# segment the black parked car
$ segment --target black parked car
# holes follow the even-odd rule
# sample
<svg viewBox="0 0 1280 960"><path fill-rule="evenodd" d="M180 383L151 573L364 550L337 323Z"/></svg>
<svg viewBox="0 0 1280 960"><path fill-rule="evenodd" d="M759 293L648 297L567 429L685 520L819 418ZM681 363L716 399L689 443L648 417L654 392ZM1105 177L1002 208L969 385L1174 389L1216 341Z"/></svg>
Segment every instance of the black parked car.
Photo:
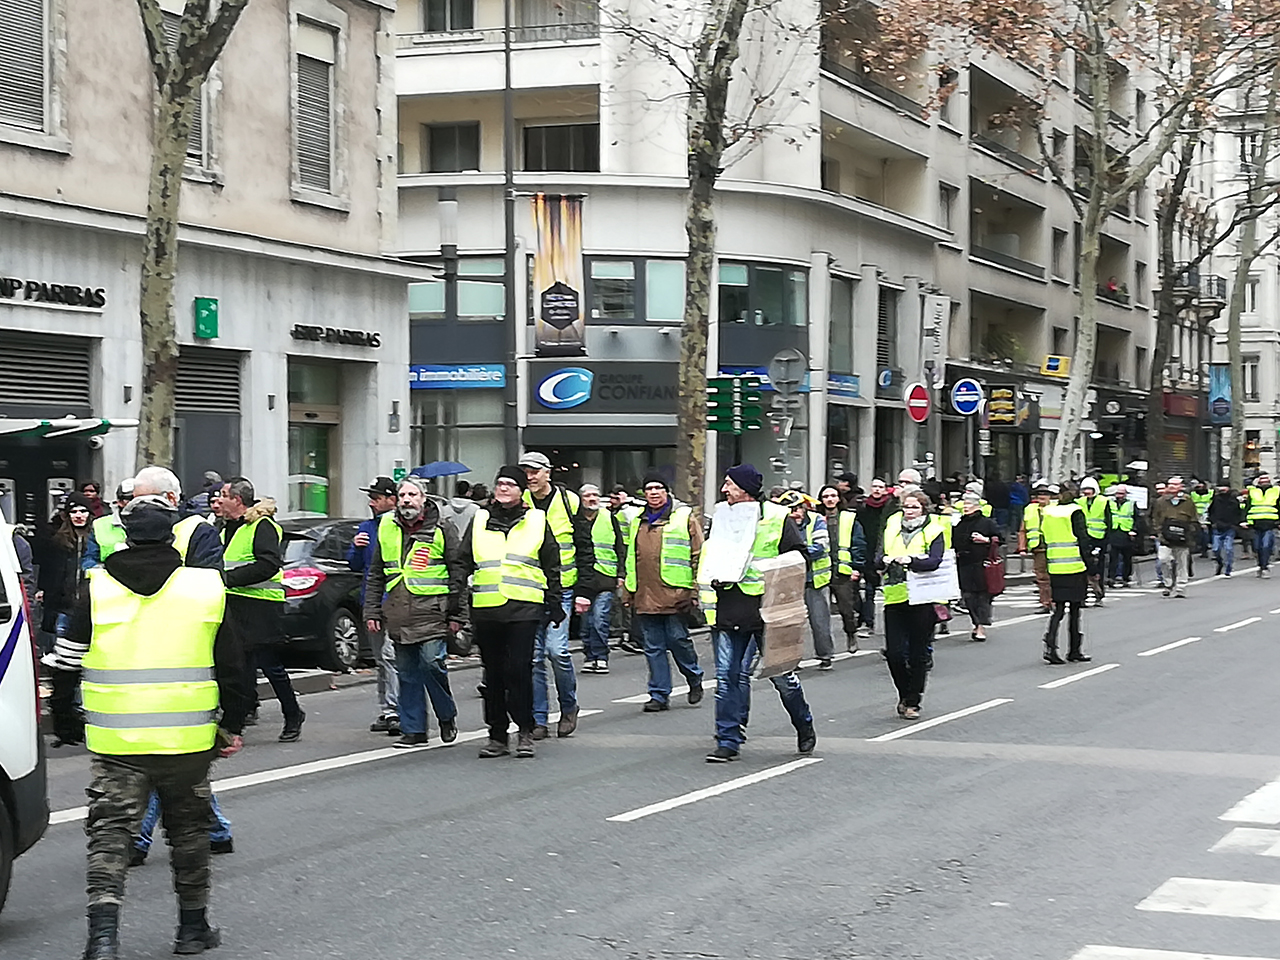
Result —
<svg viewBox="0 0 1280 960"><path fill-rule="evenodd" d="M341 673L364 661L373 661L373 656L361 617L360 594L362 575L351 570L346 559L347 550L361 521L356 519L300 518L280 521L284 536L284 582L286 602L282 625L288 659L302 666L317 666Z"/></svg>

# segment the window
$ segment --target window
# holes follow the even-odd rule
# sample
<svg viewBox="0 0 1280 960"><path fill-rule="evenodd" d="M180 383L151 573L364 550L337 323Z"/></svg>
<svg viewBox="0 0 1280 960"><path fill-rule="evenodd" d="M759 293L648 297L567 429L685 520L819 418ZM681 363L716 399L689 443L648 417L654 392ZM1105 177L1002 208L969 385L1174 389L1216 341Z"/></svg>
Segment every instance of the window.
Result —
<svg viewBox="0 0 1280 960"><path fill-rule="evenodd" d="M1144 92L1140 90L1135 93L1135 119L1137 128L1140 134L1144 131L1146 120L1146 96Z"/></svg>
<svg viewBox="0 0 1280 960"><path fill-rule="evenodd" d="M1242 361L1243 385L1244 397L1245 401L1258 401L1260 397L1260 385L1259 381L1260 367L1260 360L1258 356L1243 356Z"/></svg>
<svg viewBox="0 0 1280 960"><path fill-rule="evenodd" d="M422 0L422 17L424 31L428 33L454 31L474 30L474 0Z"/></svg>
<svg viewBox="0 0 1280 960"><path fill-rule="evenodd" d="M633 320L636 316L636 281L634 260L619 261L597 260L591 263L590 271L592 291L591 306L593 319L612 320Z"/></svg>
<svg viewBox="0 0 1280 960"><path fill-rule="evenodd" d="M1069 332L1066 328L1056 327L1052 327L1052 354L1056 356L1063 356L1067 355L1071 352L1068 338Z"/></svg>
<svg viewBox="0 0 1280 960"><path fill-rule="evenodd" d="M683 261L649 260L646 264L646 276L645 295L647 319L652 321L681 323L684 317L685 283L684 265Z"/></svg>
<svg viewBox="0 0 1280 960"><path fill-rule="evenodd" d="M1072 256L1073 272L1073 283L1077 288L1080 283L1080 277L1082 253L1082 240L1080 223L1075 223L1073 227Z"/></svg>
<svg viewBox="0 0 1280 960"><path fill-rule="evenodd" d="M1239 134L1239 149L1240 171L1241 175L1248 176L1253 172L1253 164L1261 146L1261 135L1256 132Z"/></svg>
<svg viewBox="0 0 1280 960"><path fill-rule="evenodd" d="M1146 304L1148 299L1148 289L1147 264L1138 260L1135 264L1134 293L1133 298L1135 303L1142 304Z"/></svg>
<svg viewBox="0 0 1280 960"><path fill-rule="evenodd" d="M599 123L585 123L538 126L525 126L524 131L524 170L531 171L599 172Z"/></svg>
<svg viewBox="0 0 1280 960"><path fill-rule="evenodd" d="M1055 129L1052 134L1052 156L1054 160L1060 167L1065 164L1067 148L1067 135L1064 131Z"/></svg>
<svg viewBox="0 0 1280 960"><path fill-rule="evenodd" d="M1067 232L1055 228L1052 233L1051 269L1053 277L1065 278L1067 274Z"/></svg>
<svg viewBox="0 0 1280 960"><path fill-rule="evenodd" d="M1148 352L1146 347L1136 346L1134 355L1135 361L1135 383L1140 387L1147 385L1149 381L1149 374L1147 368L1147 358Z"/></svg>
<svg viewBox="0 0 1280 960"><path fill-rule="evenodd" d="M827 156L821 159L820 175L821 181L820 185L822 190L838 193L840 192L840 162Z"/></svg>
<svg viewBox="0 0 1280 960"><path fill-rule="evenodd" d="M803 325L807 323L807 274L801 270L768 265L752 265L723 263L719 270L719 317L721 323L750 322L756 326Z"/></svg>
<svg viewBox="0 0 1280 960"><path fill-rule="evenodd" d="M832 373L843 374L853 374L853 284L850 280L833 277L831 281L830 294L829 351L829 369Z"/></svg>
<svg viewBox="0 0 1280 960"><path fill-rule="evenodd" d="M428 160L423 172L433 173L471 171L479 170L480 123L461 123L457 124L439 124L423 125L424 143L423 156Z"/></svg>
<svg viewBox="0 0 1280 960"><path fill-rule="evenodd" d="M206 91L203 86L196 94L186 155L188 160L198 166L205 166L206 161L205 145L206 141L204 100ZM170 50L175 49L178 41L182 19L181 15L164 11L163 16L163 25L167 44Z"/></svg>
<svg viewBox="0 0 1280 960"><path fill-rule="evenodd" d="M334 67L336 60L337 36L332 29L299 19L297 27L297 51L296 108L294 120L294 135L298 184L327 194L333 191L333 133Z"/></svg>
<svg viewBox="0 0 1280 960"><path fill-rule="evenodd" d="M958 188L944 183L939 183L939 225L948 231L954 231L954 213L959 194Z"/></svg>
<svg viewBox="0 0 1280 960"><path fill-rule="evenodd" d="M1145 185L1138 185L1135 189L1133 195L1133 212L1135 217L1139 219L1145 219L1147 215L1147 195Z"/></svg>
<svg viewBox="0 0 1280 960"><path fill-rule="evenodd" d="M499 258L465 258L458 263L456 319L464 322L502 320L505 316L504 262ZM451 318L447 306L447 282L440 280L408 284L409 314L412 321L441 321Z"/></svg>
<svg viewBox="0 0 1280 960"><path fill-rule="evenodd" d="M1244 292L1243 313L1258 313L1259 302L1260 278L1256 277L1249 277L1246 282Z"/></svg>
<svg viewBox="0 0 1280 960"><path fill-rule="evenodd" d="M878 302L876 360L878 368L892 367L897 363L896 345L898 322L898 308L900 293L893 289L882 286L879 291Z"/></svg>
<svg viewBox="0 0 1280 960"><path fill-rule="evenodd" d="M0 124L38 132L46 132L49 92L49 50L46 0L0 0Z"/></svg>

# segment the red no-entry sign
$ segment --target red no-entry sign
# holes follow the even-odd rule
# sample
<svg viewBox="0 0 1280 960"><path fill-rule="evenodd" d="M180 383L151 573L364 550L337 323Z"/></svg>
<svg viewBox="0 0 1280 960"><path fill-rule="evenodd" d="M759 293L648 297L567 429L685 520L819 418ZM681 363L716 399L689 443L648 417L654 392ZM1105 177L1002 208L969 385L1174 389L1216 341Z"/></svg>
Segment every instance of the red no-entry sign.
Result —
<svg viewBox="0 0 1280 960"><path fill-rule="evenodd" d="M927 418L930 411L930 397L928 389L924 384L918 382L909 385L906 394L906 403L908 415L914 422L923 423Z"/></svg>

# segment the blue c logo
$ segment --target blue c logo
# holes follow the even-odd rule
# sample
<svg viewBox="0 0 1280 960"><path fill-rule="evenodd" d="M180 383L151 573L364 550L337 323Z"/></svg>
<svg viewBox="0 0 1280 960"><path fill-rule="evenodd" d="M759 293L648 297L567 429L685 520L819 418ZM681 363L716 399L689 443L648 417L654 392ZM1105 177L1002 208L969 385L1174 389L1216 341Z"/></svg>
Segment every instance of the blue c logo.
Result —
<svg viewBox="0 0 1280 960"><path fill-rule="evenodd" d="M568 409L580 405L590 399L594 376L593 372L584 368L570 367L555 371L540 382L536 390L537 399L545 407L555 410Z"/></svg>

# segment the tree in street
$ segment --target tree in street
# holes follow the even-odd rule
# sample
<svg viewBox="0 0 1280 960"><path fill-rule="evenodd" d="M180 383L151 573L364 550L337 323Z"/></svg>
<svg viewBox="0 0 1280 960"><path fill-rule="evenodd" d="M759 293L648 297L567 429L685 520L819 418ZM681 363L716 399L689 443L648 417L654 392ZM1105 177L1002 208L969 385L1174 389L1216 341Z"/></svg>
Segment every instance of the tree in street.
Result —
<svg viewBox="0 0 1280 960"><path fill-rule="evenodd" d="M174 42L170 42L159 0L137 0L154 82L150 173L140 289L140 316L143 362L139 428L136 455L138 463L173 466L174 395L178 361L173 298L178 252L177 232L183 171L192 124L201 90L249 0L187 0Z"/></svg>

